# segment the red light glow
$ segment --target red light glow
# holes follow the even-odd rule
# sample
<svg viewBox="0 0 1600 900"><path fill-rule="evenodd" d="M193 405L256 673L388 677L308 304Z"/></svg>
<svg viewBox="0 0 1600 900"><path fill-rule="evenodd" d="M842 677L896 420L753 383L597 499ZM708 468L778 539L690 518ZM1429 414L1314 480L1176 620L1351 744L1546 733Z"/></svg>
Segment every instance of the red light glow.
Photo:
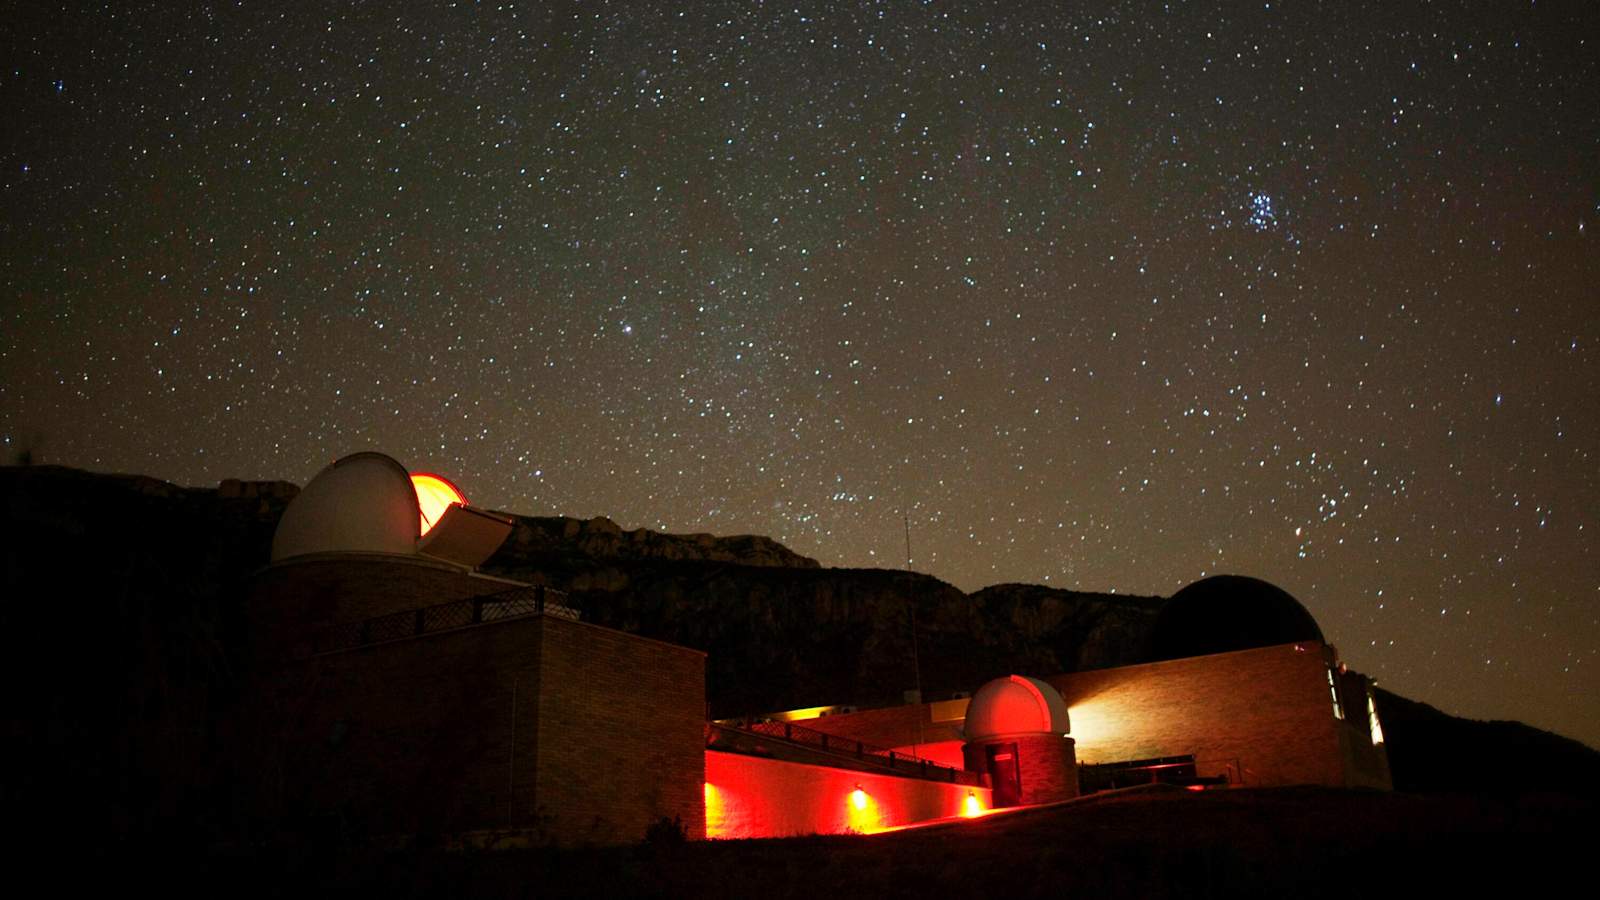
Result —
<svg viewBox="0 0 1600 900"><path fill-rule="evenodd" d="M969 791L963 803L963 816L967 818L975 818L982 814L983 810L982 804L977 797L975 792Z"/></svg>
<svg viewBox="0 0 1600 900"><path fill-rule="evenodd" d="M726 820L727 815L721 791L711 783L706 782L703 789L704 795L706 831L706 838L716 838L730 836Z"/></svg>
<svg viewBox="0 0 1600 900"><path fill-rule="evenodd" d="M812 834L875 833L932 820L961 818L972 804L967 795L973 794L978 808L988 807L991 792L986 788L796 763L707 750L704 786L706 836L710 838L757 838ZM978 815L988 815L991 810L983 809Z"/></svg>
<svg viewBox="0 0 1600 900"><path fill-rule="evenodd" d="M440 476L427 473L413 473L410 478L417 496L420 513L420 534L425 535L431 530L452 504L467 505L467 499L454 484Z"/></svg>

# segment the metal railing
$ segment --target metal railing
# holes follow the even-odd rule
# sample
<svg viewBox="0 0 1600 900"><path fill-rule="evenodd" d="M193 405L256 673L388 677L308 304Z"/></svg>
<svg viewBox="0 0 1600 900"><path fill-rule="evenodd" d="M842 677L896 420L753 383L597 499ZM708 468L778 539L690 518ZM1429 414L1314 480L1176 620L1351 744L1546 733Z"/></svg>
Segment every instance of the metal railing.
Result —
<svg viewBox="0 0 1600 900"><path fill-rule="evenodd" d="M853 758L868 765L922 778L974 786L982 785L982 774L948 766L906 753L827 733L789 722L765 720L749 721L731 720L707 724L707 747L717 748L719 742L715 726L725 729L778 740L840 756ZM726 749L742 749L731 746Z"/></svg>
<svg viewBox="0 0 1600 900"><path fill-rule="evenodd" d="M540 586L533 586L459 600L327 627L316 633L311 641L311 653L328 653L534 615L549 615L576 621L580 618L578 610L571 605L567 593Z"/></svg>

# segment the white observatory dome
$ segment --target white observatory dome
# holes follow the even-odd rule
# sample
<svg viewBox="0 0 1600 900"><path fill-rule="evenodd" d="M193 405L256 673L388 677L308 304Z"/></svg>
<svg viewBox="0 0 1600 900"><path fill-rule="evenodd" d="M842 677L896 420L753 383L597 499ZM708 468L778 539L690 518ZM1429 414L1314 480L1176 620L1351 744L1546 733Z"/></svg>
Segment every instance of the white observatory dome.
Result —
<svg viewBox="0 0 1600 900"><path fill-rule="evenodd" d="M407 469L391 457L371 451L347 455L321 471L290 503L276 528L271 551L272 562L307 554L339 552L415 554L420 533L419 498Z"/></svg>
<svg viewBox="0 0 1600 900"><path fill-rule="evenodd" d="M975 694L969 704L965 718L964 729L966 741L973 742L1006 735L1051 733L1066 735L1070 730L1067 705L1059 692L1043 681L1025 676L1011 675L987 682Z"/></svg>

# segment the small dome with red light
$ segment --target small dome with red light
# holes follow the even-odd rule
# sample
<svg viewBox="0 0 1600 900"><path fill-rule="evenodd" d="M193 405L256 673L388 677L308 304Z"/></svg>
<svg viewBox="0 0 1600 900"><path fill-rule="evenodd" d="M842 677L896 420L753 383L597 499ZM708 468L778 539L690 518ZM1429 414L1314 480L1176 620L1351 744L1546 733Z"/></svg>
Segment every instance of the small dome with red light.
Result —
<svg viewBox="0 0 1600 900"><path fill-rule="evenodd" d="M1009 735L1053 733L1065 735L1070 732L1068 708L1060 693L1043 681L1025 676L1012 675L985 683L971 699L965 717L964 730L966 741L973 742Z"/></svg>

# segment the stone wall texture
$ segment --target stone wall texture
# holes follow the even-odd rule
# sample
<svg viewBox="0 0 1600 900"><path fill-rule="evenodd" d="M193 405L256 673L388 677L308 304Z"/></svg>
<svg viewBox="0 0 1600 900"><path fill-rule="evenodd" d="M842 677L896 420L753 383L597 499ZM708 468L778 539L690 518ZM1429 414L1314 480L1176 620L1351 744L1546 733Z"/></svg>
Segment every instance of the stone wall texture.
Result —
<svg viewBox="0 0 1600 900"><path fill-rule="evenodd" d="M1060 691L1070 707L1078 763L1097 764L1193 754L1199 776L1226 775L1231 783L1255 786L1301 784L1346 785L1345 769L1328 676L1333 657L1331 649L1314 641L1155 663L1059 675L1043 679Z"/></svg>
<svg viewBox="0 0 1600 900"><path fill-rule="evenodd" d="M268 765L279 763L277 807L291 818L332 820L351 833L374 835L445 835L510 828L558 843L624 843L640 840L651 822L676 816L690 836L702 833L704 654L555 617L528 617L319 656L279 667L265 692L261 755Z"/></svg>
<svg viewBox="0 0 1600 900"><path fill-rule="evenodd" d="M987 746L1015 744L1021 793L1019 803L1024 806L1055 802L1079 796L1079 787L1073 739L1053 734L1024 734L998 737L992 740L964 745L963 750L967 770L985 771L987 767Z"/></svg>
<svg viewBox="0 0 1600 900"><path fill-rule="evenodd" d="M626 842L641 839L648 824L662 818L678 818L689 837L704 833L703 789L705 757L705 654L696 651L582 623L546 617L542 651L537 778L534 813L566 841Z"/></svg>
<svg viewBox="0 0 1600 900"><path fill-rule="evenodd" d="M258 652L269 656L302 655L309 650L308 640L319 628L521 588L521 584L470 573L457 567L416 557L392 557L343 554L317 558L301 558L262 569L248 581L246 602Z"/></svg>

